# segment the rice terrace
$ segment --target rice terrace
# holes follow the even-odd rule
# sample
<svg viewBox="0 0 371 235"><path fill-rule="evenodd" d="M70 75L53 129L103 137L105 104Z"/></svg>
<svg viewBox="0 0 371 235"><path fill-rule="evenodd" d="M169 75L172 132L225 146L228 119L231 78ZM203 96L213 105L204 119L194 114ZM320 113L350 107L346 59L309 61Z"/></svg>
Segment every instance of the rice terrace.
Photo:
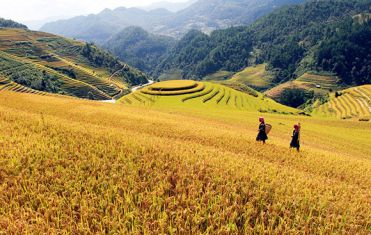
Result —
<svg viewBox="0 0 371 235"><path fill-rule="evenodd" d="M12 7L26 8L17 0L4 0L0 7L0 234L327 234L371 235L371 31L369 2L362 0L295 1L277 0L200 0L172 3L144 0L154 5L139 8L122 1L117 9L111 9L108 2L69 4L69 0L50 0L41 8L35 0L29 0L28 8L46 18L45 11L71 13L66 6L84 15L46 23L35 31L35 22L17 15ZM8 13L28 25L3 18ZM99 6L103 11L92 15L90 5Z"/></svg>

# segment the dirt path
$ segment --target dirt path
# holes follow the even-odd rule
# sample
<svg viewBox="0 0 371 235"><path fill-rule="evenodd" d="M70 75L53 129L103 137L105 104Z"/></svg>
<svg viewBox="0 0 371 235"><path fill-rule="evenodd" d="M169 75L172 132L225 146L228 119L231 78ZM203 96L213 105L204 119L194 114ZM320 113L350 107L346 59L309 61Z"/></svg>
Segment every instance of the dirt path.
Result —
<svg viewBox="0 0 371 235"><path fill-rule="evenodd" d="M132 87L131 90L133 92L137 91L139 89L152 84L155 82L152 80L148 80L148 83L141 85Z"/></svg>

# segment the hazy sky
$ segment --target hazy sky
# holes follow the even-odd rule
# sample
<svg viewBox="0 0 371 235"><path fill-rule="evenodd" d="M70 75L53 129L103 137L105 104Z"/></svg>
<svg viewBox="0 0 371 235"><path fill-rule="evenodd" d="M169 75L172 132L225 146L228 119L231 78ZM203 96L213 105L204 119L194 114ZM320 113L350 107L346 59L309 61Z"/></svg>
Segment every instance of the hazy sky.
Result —
<svg viewBox="0 0 371 235"><path fill-rule="evenodd" d="M40 20L57 17L58 18L79 15L85 15L91 13L97 13L106 8L110 8L110 9L122 6L128 7L139 6L145 6L155 2L160 2L164 0L0 0L0 17L15 20L21 22L36 20ZM165 0L169 2L183 2L187 0Z"/></svg>

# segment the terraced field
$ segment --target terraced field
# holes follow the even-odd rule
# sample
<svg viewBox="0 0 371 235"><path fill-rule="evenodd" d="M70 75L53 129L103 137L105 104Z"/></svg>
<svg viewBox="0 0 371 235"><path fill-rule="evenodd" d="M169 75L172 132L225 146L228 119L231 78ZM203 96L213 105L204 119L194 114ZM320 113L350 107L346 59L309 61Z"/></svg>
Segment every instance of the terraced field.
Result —
<svg viewBox="0 0 371 235"><path fill-rule="evenodd" d="M369 118L371 115L371 85L365 85L363 86L355 87L344 90L338 93L340 96L336 97L334 93L330 95L330 100L324 104L318 106L313 110L313 114L328 117L333 117L345 119L356 118Z"/></svg>
<svg viewBox="0 0 371 235"><path fill-rule="evenodd" d="M21 85L11 81L5 78L1 77L0 78L0 91L10 91L17 92L34 94L43 95L49 95L49 93L38 91Z"/></svg>
<svg viewBox="0 0 371 235"><path fill-rule="evenodd" d="M343 89L338 83L338 78L333 76L325 76L317 75L306 73L300 77L292 81L287 82L274 87L266 91L265 94L270 97L277 100L280 96L283 91L287 89L299 88L307 90L312 90L315 94L322 95L326 95L332 92Z"/></svg>
<svg viewBox="0 0 371 235"><path fill-rule="evenodd" d="M339 80L337 77L333 76L325 76L307 73L305 73L300 77L295 80L296 83L305 86L309 88L326 90L327 91L335 91L341 89L341 86L338 85Z"/></svg>
<svg viewBox="0 0 371 235"><path fill-rule="evenodd" d="M200 108L196 109L165 106L152 107L109 104L81 99L69 99L51 96L46 99L36 94L20 94L0 91L0 234L347 234L370 234L371 178L371 123L354 120L345 121L336 119L265 113L264 117L273 127L266 144L256 143L255 138L257 133L259 112L242 110L257 101L220 85L205 83L205 89L199 92L200 96L183 102ZM136 92L130 100L137 103L134 96L147 103L156 103L164 100L182 102L181 97L190 97L196 94L173 96L151 96ZM302 123L301 153L289 149L293 123ZM227 103L241 108L209 108L213 102L216 107ZM353 91L361 94L369 91L363 88Z"/></svg>
<svg viewBox="0 0 371 235"><path fill-rule="evenodd" d="M169 82L161 82L148 87L123 97L118 102L128 105L145 106L172 107L189 108L233 109L254 111L267 112L296 113L299 111L297 110L280 104L258 93L257 97L241 92L217 83L187 81L170 81L174 86L166 91L162 88L167 86ZM176 83L180 82L183 83L183 87ZM162 91L156 91L156 89L160 89Z"/></svg>
<svg viewBox="0 0 371 235"><path fill-rule="evenodd" d="M15 74L22 74L23 76L27 76L27 74L38 73L36 72L42 71L43 75L54 76L58 79L58 83L60 84L60 93L68 95L73 96L84 98L103 99L103 100L112 98L102 91L98 89L92 85L76 79L74 79L62 73L59 73L53 69L47 66L38 63L32 62L24 58L9 54L5 52L0 51L0 61L2 61L1 65L0 74L6 77L11 77Z"/></svg>
<svg viewBox="0 0 371 235"><path fill-rule="evenodd" d="M272 86L272 78L266 70L266 66L265 64L261 64L252 67L248 67L246 68L242 71L232 76L229 80L225 81L227 85L228 84L236 84L240 83L253 88L261 91L267 89Z"/></svg>
<svg viewBox="0 0 371 235"><path fill-rule="evenodd" d="M103 100L108 100L121 96L126 93L131 81L135 81L139 83L147 81L145 75L134 69L126 65L116 61L110 61L116 66L114 71L105 63L96 59L90 59L82 54L84 43L41 32L37 32L20 29L0 29L0 75L16 82L21 75L21 78L30 82L24 82L21 84L31 84L32 80L34 84L33 89L85 98ZM51 76L59 81L53 81L53 89L49 86L43 87L39 86L35 86L37 80L49 79ZM94 58L108 58L106 54L94 48L90 50L97 52Z"/></svg>

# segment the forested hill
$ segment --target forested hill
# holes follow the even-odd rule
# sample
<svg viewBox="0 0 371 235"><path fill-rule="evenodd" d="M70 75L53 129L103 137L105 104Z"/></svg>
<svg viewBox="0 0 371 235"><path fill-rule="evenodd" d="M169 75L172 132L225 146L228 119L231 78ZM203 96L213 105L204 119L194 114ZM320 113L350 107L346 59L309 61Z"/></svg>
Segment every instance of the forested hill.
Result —
<svg viewBox="0 0 371 235"><path fill-rule="evenodd" d="M126 28L117 34L112 37L105 45L108 50L130 65L135 67L145 72L149 73L154 70L156 65L175 43L175 39L165 36L156 35L149 33L143 29L139 27L132 26L127 28Z"/></svg>
<svg viewBox="0 0 371 235"><path fill-rule="evenodd" d="M0 28L22 28L27 29L27 26L24 25L19 23L12 20L8 20L0 17Z"/></svg>
<svg viewBox="0 0 371 235"><path fill-rule="evenodd" d="M251 63L261 63L265 62L269 64L269 68L274 74L276 83L291 79L307 70L324 70L336 73L347 83L365 83L370 82L368 77L361 79L368 71L369 57L370 25L368 20L361 22L351 17L361 13L370 13L369 1L361 0L331 0L329 1L311 1L302 5L288 6L277 10L247 27L240 27L223 30L215 31L209 36L200 32L192 31L182 38L158 66L154 74L159 75L169 70L181 70L184 78L201 78L206 75L221 70L237 71ZM363 71L358 74L344 74L355 61L359 61L356 70ZM338 59L329 59L330 55ZM339 64L340 58L346 58ZM352 48L351 52L346 48Z"/></svg>

